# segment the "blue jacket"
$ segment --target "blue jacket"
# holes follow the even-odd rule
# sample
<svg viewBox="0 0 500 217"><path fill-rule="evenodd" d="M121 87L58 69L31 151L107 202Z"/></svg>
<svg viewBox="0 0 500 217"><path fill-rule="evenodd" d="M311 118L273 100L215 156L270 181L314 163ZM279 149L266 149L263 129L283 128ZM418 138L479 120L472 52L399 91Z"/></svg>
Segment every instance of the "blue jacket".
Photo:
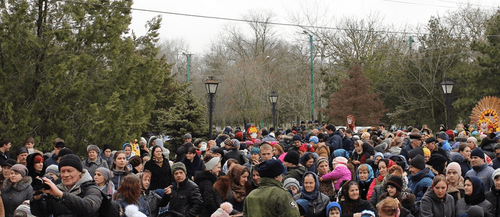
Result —
<svg viewBox="0 0 500 217"><path fill-rule="evenodd" d="M431 187L434 176L434 175L431 170L427 167L414 175L411 175L411 173L408 177L409 181L409 187L415 195L416 196L416 200L417 202L421 200L423 196L427 189L427 188Z"/></svg>
<svg viewBox="0 0 500 217"><path fill-rule="evenodd" d="M344 136L344 138L342 138L342 148L347 151L351 154L354 149L354 147L352 139L347 136Z"/></svg>
<svg viewBox="0 0 500 217"><path fill-rule="evenodd" d="M329 137L327 145L329 146L330 150L330 155L332 154L334 150L343 148L342 147L342 134L341 132L337 130L336 132L332 133Z"/></svg>

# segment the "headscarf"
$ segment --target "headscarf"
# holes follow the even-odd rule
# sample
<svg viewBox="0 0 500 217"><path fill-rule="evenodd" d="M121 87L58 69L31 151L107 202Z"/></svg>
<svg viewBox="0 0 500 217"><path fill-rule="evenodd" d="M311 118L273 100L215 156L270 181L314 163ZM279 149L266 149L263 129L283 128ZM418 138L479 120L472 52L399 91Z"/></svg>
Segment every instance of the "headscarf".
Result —
<svg viewBox="0 0 500 217"><path fill-rule="evenodd" d="M115 187L112 181L111 181L113 177L113 173L107 168L103 167L100 167L95 170L101 173L105 179L105 185L102 191L107 194L109 195L113 195Z"/></svg>
<svg viewBox="0 0 500 217"><path fill-rule="evenodd" d="M302 188L301 192L304 198L308 200L310 203L316 199L318 197L319 193L319 180L316 174L312 172L308 171L303 175L302 186L303 186L304 186L304 182L306 175L311 174L312 174L315 180L315 187L313 191L314 192L306 192L306 191L305 187L303 187Z"/></svg>
<svg viewBox="0 0 500 217"><path fill-rule="evenodd" d="M228 175L231 181L231 189L233 192L233 198L238 202L242 202L248 193L245 185L240 185L240 178L244 173L249 171L247 167L238 164L234 164L230 169L230 170Z"/></svg>
<svg viewBox="0 0 500 217"><path fill-rule="evenodd" d="M374 177L374 173L372 167L370 165L366 164L361 164L358 168L356 172L357 181L363 184L368 183L366 182L370 182L372 181ZM359 174L359 167L363 166L363 165L367 167L368 169L368 177L366 181L360 181Z"/></svg>
<svg viewBox="0 0 500 217"><path fill-rule="evenodd" d="M480 179L474 176L467 176L464 181L469 180L472 182L473 190L472 194L469 197L468 195L464 195L465 200L466 204L476 205L484 201L485 199L485 195L486 187L483 181Z"/></svg>

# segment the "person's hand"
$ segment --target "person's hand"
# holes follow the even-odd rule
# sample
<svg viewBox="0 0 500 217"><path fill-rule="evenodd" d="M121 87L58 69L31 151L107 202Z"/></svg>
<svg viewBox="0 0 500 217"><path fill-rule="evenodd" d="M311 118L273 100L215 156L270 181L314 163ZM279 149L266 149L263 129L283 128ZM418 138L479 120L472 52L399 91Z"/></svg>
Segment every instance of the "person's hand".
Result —
<svg viewBox="0 0 500 217"><path fill-rule="evenodd" d="M63 192L57 188L57 186L49 179L45 177L42 177L43 184L48 184L46 185L50 186L50 189L42 189L42 192L48 194L49 194L53 196L58 196L56 197L62 198L63 196Z"/></svg>
<svg viewBox="0 0 500 217"><path fill-rule="evenodd" d="M260 163L258 159L257 160L253 160L253 164L256 165Z"/></svg>
<svg viewBox="0 0 500 217"><path fill-rule="evenodd" d="M172 189L171 191L172 185L169 186L164 189L165 190L165 194L169 195L170 193L171 195Z"/></svg>
<svg viewBox="0 0 500 217"><path fill-rule="evenodd" d="M319 181L322 182L323 181L322 177L319 177Z"/></svg>
<svg viewBox="0 0 500 217"><path fill-rule="evenodd" d="M360 164L360 161L354 160L351 162L354 164Z"/></svg>
<svg viewBox="0 0 500 217"><path fill-rule="evenodd" d="M363 215L360 213L357 213L353 214L353 217L360 217Z"/></svg>

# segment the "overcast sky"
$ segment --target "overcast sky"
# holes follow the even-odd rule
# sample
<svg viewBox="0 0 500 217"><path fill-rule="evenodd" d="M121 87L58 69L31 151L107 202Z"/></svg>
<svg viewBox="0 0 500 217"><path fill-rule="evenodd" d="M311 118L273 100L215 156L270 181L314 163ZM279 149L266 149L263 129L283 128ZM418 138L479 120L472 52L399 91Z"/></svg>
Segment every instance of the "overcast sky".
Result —
<svg viewBox="0 0 500 217"><path fill-rule="evenodd" d="M260 10L271 11L276 14L275 22L284 23L290 23L290 13L301 11L305 8L310 8L314 5L321 5L319 10L328 11L329 15L336 19L347 17L365 18L370 13L378 12L384 19L384 24L392 24L396 26L411 25L409 26L425 25L431 16L445 14L447 10L457 10L460 3L469 2L475 6L480 6L485 9L491 9L500 5L500 0L473 0L469 1L457 0L306 0L204 0L181 0L177 1L159 0L136 0L132 6L134 8L185 14L240 19L251 10ZM166 14L162 14L163 20L159 36L163 39L172 39L181 38L185 40L189 46L188 53L201 54L208 50L211 41L215 40L225 25L232 24L245 28L247 24L240 22ZM136 34L141 35L145 33L144 23L160 13L133 10L133 16L131 28ZM277 27L277 32L282 37L289 37L290 32L298 31L295 27Z"/></svg>

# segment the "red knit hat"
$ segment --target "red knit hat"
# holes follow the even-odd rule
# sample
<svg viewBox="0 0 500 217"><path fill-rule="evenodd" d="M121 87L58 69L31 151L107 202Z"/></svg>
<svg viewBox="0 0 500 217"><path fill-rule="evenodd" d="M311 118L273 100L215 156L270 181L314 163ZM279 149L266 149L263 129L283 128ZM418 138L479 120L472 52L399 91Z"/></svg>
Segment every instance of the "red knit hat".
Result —
<svg viewBox="0 0 500 217"><path fill-rule="evenodd" d="M41 155L37 155L34 159L34 163L38 163L42 162L43 164L44 161L42 156Z"/></svg>

